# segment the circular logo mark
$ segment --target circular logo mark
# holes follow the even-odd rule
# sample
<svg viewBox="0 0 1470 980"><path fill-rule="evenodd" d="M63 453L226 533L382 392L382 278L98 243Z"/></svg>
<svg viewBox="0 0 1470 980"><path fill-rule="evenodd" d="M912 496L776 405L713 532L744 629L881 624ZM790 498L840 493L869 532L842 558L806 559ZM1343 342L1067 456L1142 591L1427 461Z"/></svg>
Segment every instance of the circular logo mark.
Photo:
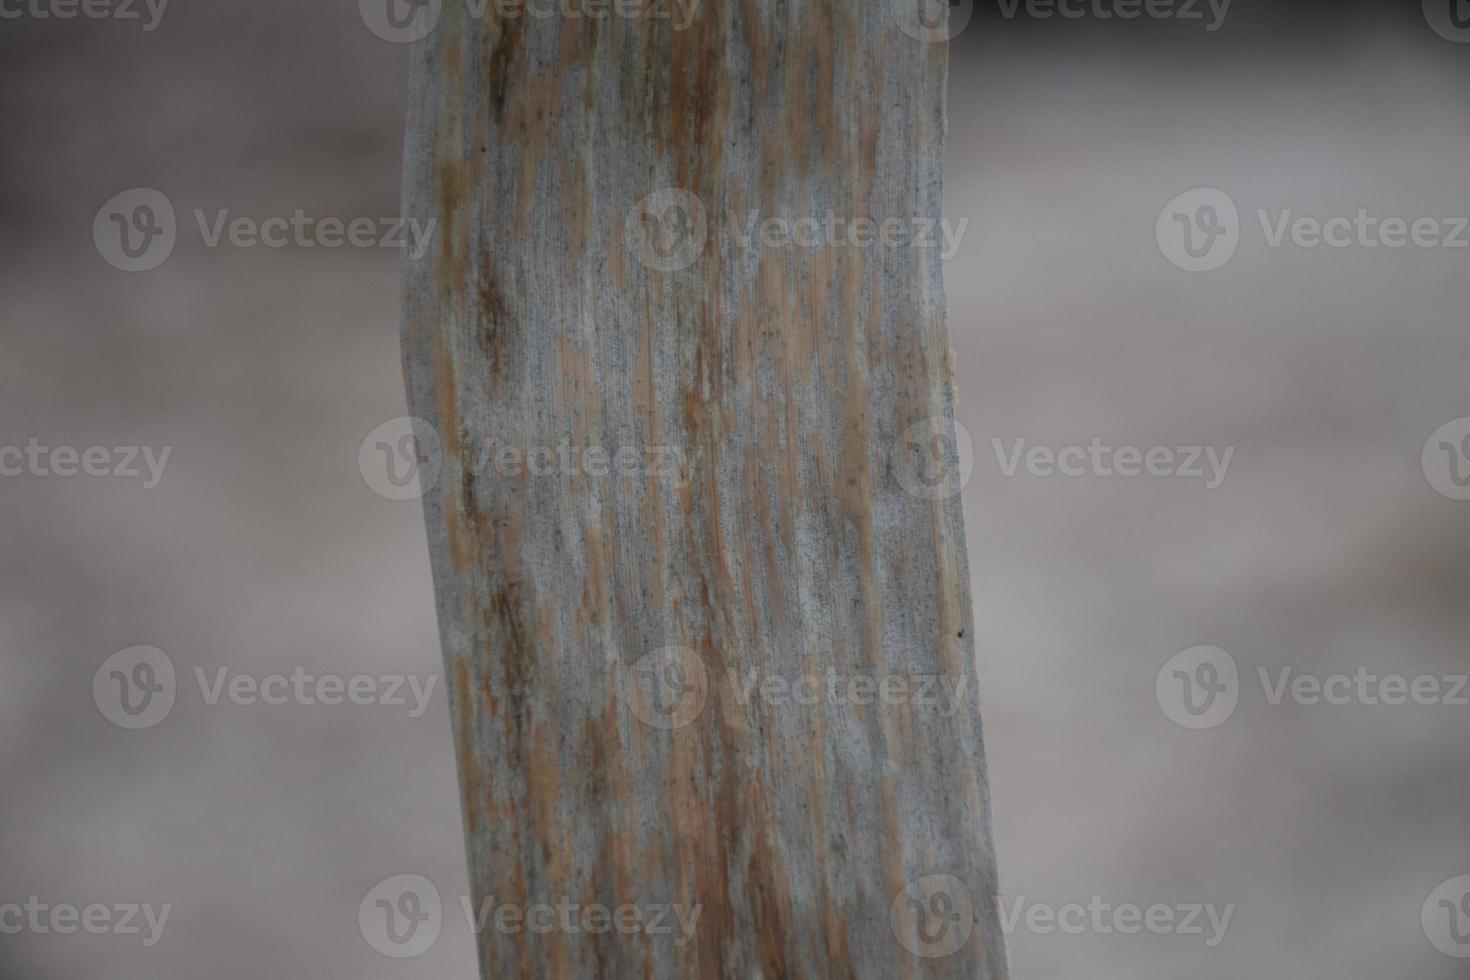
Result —
<svg viewBox="0 0 1470 980"><path fill-rule="evenodd" d="M967 429L962 423L940 416L924 418L907 428L900 437L894 463L897 477L904 490L916 498L928 500L943 500L960 493L970 480L974 465L973 441Z"/></svg>
<svg viewBox="0 0 1470 980"><path fill-rule="evenodd" d="M919 41L935 43L947 42L960 34L968 24L974 14L974 0L889 0L899 27L909 36Z"/></svg>
<svg viewBox="0 0 1470 980"><path fill-rule="evenodd" d="M360 472L367 485L380 496L395 501L418 499L435 487L442 470L443 460L442 442L430 423L418 418L405 416L386 421L369 433L360 446L358 460Z"/></svg>
<svg viewBox="0 0 1470 980"><path fill-rule="evenodd" d="M1232 716L1238 704L1240 693L1239 672L1233 657L1223 649L1213 646L1197 646L1176 654L1161 669L1156 678L1156 697L1164 713L1171 721L1185 728L1200 730L1218 727Z"/></svg>
<svg viewBox="0 0 1470 980"><path fill-rule="evenodd" d="M955 876L944 874L930 874L910 883L891 904L890 915L893 930L900 943L913 954L926 958L940 958L952 955L965 946L974 930L975 914L973 899L967 887Z"/></svg>
<svg viewBox="0 0 1470 980"><path fill-rule="evenodd" d="M1216 188L1198 188L1178 195L1161 210L1156 223L1156 239L1162 253L1170 263L1183 270L1193 272L1206 272L1220 268L1230 260L1238 247L1240 239L1240 221L1237 207L1228 194Z"/></svg>
<svg viewBox="0 0 1470 980"><path fill-rule="evenodd" d="M412 958L425 952L437 942L442 926L442 902L437 888L426 878L416 875L397 875L384 880L370 890L360 904L358 918L361 934L376 951L391 958Z"/></svg>
<svg viewBox="0 0 1470 980"><path fill-rule="evenodd" d="M172 203L162 192L149 188L135 188L118 193L101 206L94 219L93 232L94 243L101 257L117 269L129 272L142 272L155 269L169 258L175 245L177 232L176 216Z"/></svg>
<svg viewBox="0 0 1470 980"><path fill-rule="evenodd" d="M1431 486L1440 494L1450 499L1462 501L1470 500L1470 416L1448 422L1435 431L1425 443L1421 458L1423 470Z"/></svg>
<svg viewBox="0 0 1470 980"><path fill-rule="evenodd" d="M162 722L171 712L176 696L176 676L172 661L162 650L149 646L136 646L117 652L106 659L95 673L93 681L93 697L98 709L107 720L124 729L137 730L150 728Z"/></svg>
<svg viewBox="0 0 1470 980"><path fill-rule="evenodd" d="M1451 879L1435 890L1424 903L1421 916L1424 932L1432 944L1445 955L1453 958L1470 959L1470 874Z"/></svg>
<svg viewBox="0 0 1470 980"><path fill-rule="evenodd" d="M683 647L671 646L661 648L645 655L628 668L626 680L629 703L634 716L651 727L663 730L676 730L691 724L702 712L708 697L708 679L704 666L693 651Z"/></svg>
<svg viewBox="0 0 1470 980"><path fill-rule="evenodd" d="M1431 28L1441 37L1457 43L1470 43L1470 0L1423 0L1424 15Z"/></svg>
<svg viewBox="0 0 1470 980"><path fill-rule="evenodd" d="M410 43L420 40L432 32L437 25L442 9L442 0L358 0L360 14L365 25L378 37L393 43Z"/></svg>
<svg viewBox="0 0 1470 980"><path fill-rule="evenodd" d="M680 188L669 188L652 193L641 200L629 211L624 224L625 247L646 267L656 271L669 272L683 270L701 258L707 238L707 219L703 204L697 196Z"/></svg>

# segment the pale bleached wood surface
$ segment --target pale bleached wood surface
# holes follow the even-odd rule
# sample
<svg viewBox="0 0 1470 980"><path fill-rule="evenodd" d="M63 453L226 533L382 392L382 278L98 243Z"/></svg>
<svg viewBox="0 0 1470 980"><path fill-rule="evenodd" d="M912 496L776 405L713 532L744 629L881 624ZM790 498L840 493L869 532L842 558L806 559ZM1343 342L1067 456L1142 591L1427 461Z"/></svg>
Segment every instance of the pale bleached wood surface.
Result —
<svg viewBox="0 0 1470 980"><path fill-rule="evenodd" d="M936 461L953 480L952 395L939 249L836 242L819 247L742 245L746 217L939 218L947 48L901 31L892 4L751 0L668 10L675 19L501 17L449 0L432 35L413 45L405 213L439 225L433 249L410 267L403 336L412 410L437 432L443 470L425 497L476 901L682 908L699 915L689 936L559 928L542 936L487 928L478 938L485 977L962 977L1003 980L1007 971L999 926L961 498L913 479ZM819 682L781 696L779 680ZM587 459L586 447L606 449L610 463Z"/></svg>

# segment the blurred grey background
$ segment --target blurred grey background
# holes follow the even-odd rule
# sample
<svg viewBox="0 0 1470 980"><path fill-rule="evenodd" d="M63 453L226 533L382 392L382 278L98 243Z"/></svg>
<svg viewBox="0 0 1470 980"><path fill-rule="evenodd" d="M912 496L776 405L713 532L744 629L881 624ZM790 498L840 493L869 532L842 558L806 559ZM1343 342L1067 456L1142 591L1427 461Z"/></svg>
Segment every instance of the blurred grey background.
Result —
<svg viewBox="0 0 1470 980"><path fill-rule="evenodd" d="M1454 674L1470 670L1470 504L1436 493L1420 462L1425 442L1442 423L1470 415L1470 250L1268 247L1255 214L1450 216L1469 212L1470 47L1435 34L1418 5L1295 7L1236 0L1217 31L1188 20L1042 19L981 4L952 48L946 212L971 221L947 275L962 420L974 442L974 473L965 491L989 757L1006 902L1235 906L1223 942L1208 936L1014 931L1016 978L1455 980L1470 969L1431 944L1420 911L1443 881L1470 873L1470 707L1269 704L1255 672ZM450 729L442 682L422 716L391 705L206 704L193 674L439 674L437 635L421 509L372 492L357 467L363 437L406 410L398 354L399 254L392 249L204 248L188 213L389 217L398 211L406 51L367 30L354 3L170 4L154 32L119 20L0 20L0 445L173 446L163 481L25 475L0 479L0 902L171 904L160 942L122 935L0 934L0 976L26 978L472 977L471 931L454 910L428 953L403 961L378 954L359 931L358 903L389 875L424 875L455 909L466 888ZM1095 436L1113 445L1235 447L1227 477L1216 490L1188 478L1005 475L993 445L1085 446ZM161 189L180 212L174 255L148 274L117 271L93 248L92 221L105 200L133 186ZM162 724L133 732L112 725L93 702L93 675L111 654L139 644L165 650L179 672L178 701ZM1240 707L1219 727L1195 731L1173 724L1155 696L1155 678L1173 654L1204 643L1230 651L1241 671ZM1185 273L1165 259L1154 230L1165 203L1197 186L1223 189L1240 208L1239 250L1215 272Z"/></svg>

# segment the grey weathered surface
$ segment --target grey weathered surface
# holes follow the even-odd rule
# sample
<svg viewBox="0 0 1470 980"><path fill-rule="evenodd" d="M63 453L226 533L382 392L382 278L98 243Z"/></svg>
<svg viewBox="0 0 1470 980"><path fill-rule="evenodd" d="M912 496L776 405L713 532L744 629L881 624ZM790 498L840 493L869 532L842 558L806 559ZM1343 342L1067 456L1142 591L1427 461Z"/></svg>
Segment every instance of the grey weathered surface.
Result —
<svg viewBox="0 0 1470 980"><path fill-rule="evenodd" d="M750 0L699 9L683 31L660 19L474 18L462 2L446 2L437 30L414 48L405 213L440 224L434 249L410 270L403 332L412 410L438 432L444 467L425 501L456 734L471 875L477 902L698 908L693 937L557 929L544 935L486 929L478 940L485 977L1006 977L1005 954L992 899L996 893L960 498L914 483L935 423L942 466L953 476L952 391L938 249L835 243L809 248L741 244L745 216L939 217L946 47L901 32L889 5ZM696 195L707 218L708 236L679 251L681 211L638 202L670 187ZM625 450L611 470L559 448ZM680 269L643 246L650 236L690 262ZM496 453L506 449L544 452L518 468ZM819 680L794 696L769 678Z"/></svg>

